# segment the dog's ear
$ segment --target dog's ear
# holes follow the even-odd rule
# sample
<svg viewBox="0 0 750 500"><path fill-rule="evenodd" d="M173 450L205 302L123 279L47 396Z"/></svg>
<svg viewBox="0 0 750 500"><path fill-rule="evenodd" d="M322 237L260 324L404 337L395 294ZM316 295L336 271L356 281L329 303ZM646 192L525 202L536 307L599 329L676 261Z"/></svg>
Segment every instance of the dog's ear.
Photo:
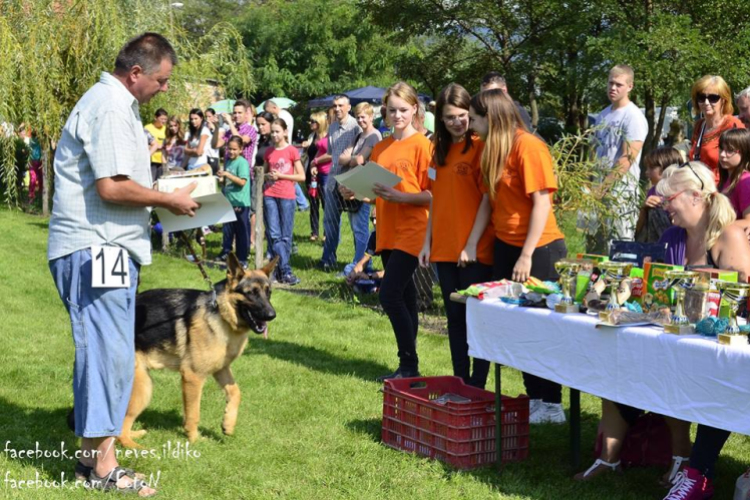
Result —
<svg viewBox="0 0 750 500"><path fill-rule="evenodd" d="M266 276L270 278L279 260L279 256L277 255L269 262L262 268L260 269Z"/></svg>
<svg viewBox="0 0 750 500"><path fill-rule="evenodd" d="M242 265L234 253L230 252L227 257L227 278L229 281L241 279L244 274L244 269Z"/></svg>

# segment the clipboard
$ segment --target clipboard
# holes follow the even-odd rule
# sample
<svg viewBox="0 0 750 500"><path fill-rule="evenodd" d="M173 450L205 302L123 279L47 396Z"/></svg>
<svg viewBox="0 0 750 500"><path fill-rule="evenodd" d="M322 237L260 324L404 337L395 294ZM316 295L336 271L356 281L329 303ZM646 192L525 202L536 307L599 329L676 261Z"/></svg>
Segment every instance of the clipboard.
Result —
<svg viewBox="0 0 750 500"><path fill-rule="evenodd" d="M355 197L360 201L364 198L374 199L378 196L371 190L376 183L390 187L394 187L401 182L402 178L394 174L378 164L371 161L360 167L356 167L342 174L334 176L337 182L355 193Z"/></svg>

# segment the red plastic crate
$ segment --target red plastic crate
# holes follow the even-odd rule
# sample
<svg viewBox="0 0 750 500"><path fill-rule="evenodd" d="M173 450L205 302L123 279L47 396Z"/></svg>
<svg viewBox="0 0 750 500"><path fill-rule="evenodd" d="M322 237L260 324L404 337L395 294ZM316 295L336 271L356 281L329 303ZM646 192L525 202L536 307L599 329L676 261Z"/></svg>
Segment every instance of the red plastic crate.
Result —
<svg viewBox="0 0 750 500"><path fill-rule="evenodd" d="M469 469L496 463L495 436L495 393L465 385L459 377L423 377L385 381L383 410L382 441L389 446L443 461L461 469ZM529 401L527 396L523 395L516 398L502 396L503 463L523 460L528 456L529 436ZM469 398L469 403L449 402L442 404L434 402L447 392Z"/></svg>

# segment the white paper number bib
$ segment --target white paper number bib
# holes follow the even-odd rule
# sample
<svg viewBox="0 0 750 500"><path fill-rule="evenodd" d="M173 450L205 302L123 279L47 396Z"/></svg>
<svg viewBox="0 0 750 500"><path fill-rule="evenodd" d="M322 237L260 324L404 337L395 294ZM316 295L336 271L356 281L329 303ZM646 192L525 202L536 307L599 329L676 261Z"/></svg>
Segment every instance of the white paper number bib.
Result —
<svg viewBox="0 0 750 500"><path fill-rule="evenodd" d="M127 250L118 247L108 246L91 246L92 266L92 288L130 288L129 261Z"/></svg>

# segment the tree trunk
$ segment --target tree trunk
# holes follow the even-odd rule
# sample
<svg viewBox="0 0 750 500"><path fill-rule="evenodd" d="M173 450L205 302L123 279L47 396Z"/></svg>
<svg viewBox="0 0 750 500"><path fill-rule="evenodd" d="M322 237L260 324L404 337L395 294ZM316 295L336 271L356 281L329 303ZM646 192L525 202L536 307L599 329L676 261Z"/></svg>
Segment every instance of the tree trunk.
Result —
<svg viewBox="0 0 750 500"><path fill-rule="evenodd" d="M263 190L265 170L263 166L256 166L254 169L254 182L253 186L255 192L250 194L254 204L256 220L255 225L255 268L260 270L263 266L264 256L264 224Z"/></svg>
<svg viewBox="0 0 750 500"><path fill-rule="evenodd" d="M535 89L536 85L536 78L533 72L529 76L529 101L532 126L535 130L538 126L539 118L538 102L537 102Z"/></svg>
<svg viewBox="0 0 750 500"><path fill-rule="evenodd" d="M42 209L44 217L48 217L50 205L49 202L50 191L49 187L51 182L50 175L49 161L50 155L50 149L45 147L43 150L42 159Z"/></svg>
<svg viewBox="0 0 750 500"><path fill-rule="evenodd" d="M648 82L645 89L645 114L648 125L648 132L642 148L642 156L644 156L650 152L658 141L659 135L659 131L655 129L655 103L653 86ZM646 175L645 169L641 169L641 180L646 179Z"/></svg>
<svg viewBox="0 0 750 500"><path fill-rule="evenodd" d="M670 96L665 93L662 97L660 104L660 111L658 119L655 127L655 131L652 150L657 148L659 141L661 138L661 133L663 129L667 111L667 105L669 101Z"/></svg>

